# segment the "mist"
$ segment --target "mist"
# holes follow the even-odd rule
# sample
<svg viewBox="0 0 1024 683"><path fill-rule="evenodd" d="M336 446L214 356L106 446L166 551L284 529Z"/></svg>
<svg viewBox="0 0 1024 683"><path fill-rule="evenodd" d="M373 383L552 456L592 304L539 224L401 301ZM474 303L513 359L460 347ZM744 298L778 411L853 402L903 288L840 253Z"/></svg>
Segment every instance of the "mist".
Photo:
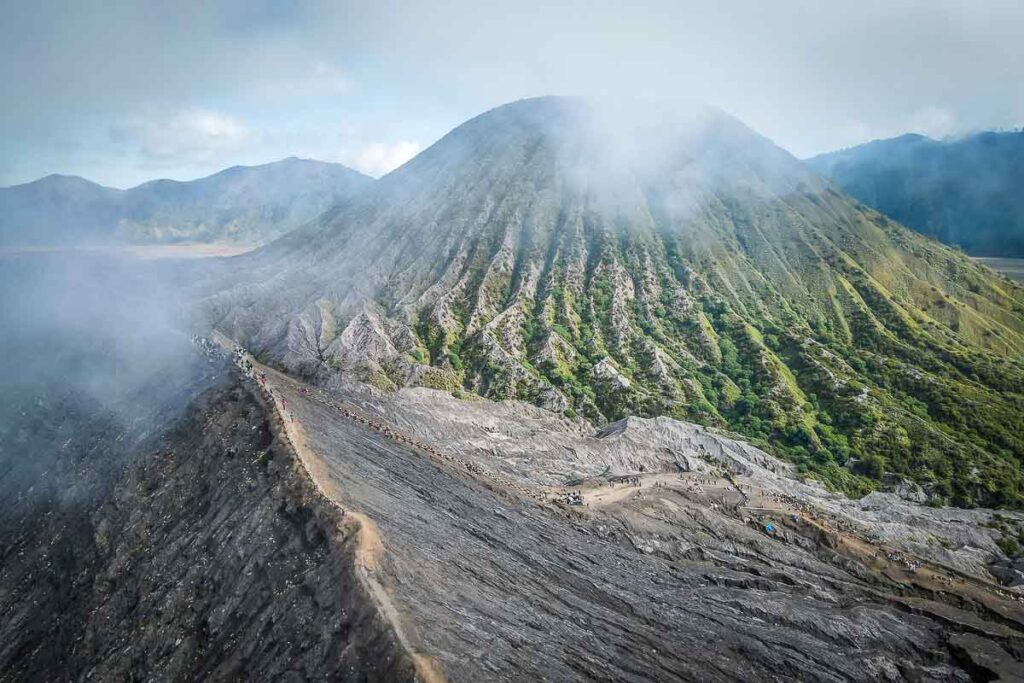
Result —
<svg viewBox="0 0 1024 683"><path fill-rule="evenodd" d="M111 251L64 251L0 256L0 355L5 361L0 388L0 491L20 496L28 492L64 499L101 494L102 489L85 486L51 489L46 475L59 471L78 471L80 458L95 458L90 471L109 478L145 439L157 433L188 405L187 398L206 386L217 370L194 352L184 323L183 264L142 260Z"/></svg>
<svg viewBox="0 0 1024 683"><path fill-rule="evenodd" d="M171 284L172 270L159 264L113 255L107 252L67 251L4 257L0 285L4 333L0 348L8 359L14 359L8 380L12 388L34 387L42 382L57 382L69 389L79 390L105 405L114 406L134 391L151 375L168 365L183 362L190 354L188 340L182 329L180 316L181 292Z"/></svg>
<svg viewBox="0 0 1024 683"><path fill-rule="evenodd" d="M576 166L597 173L598 195L611 195L631 177L644 184L668 184L670 194L697 193L708 195L736 184L738 178L750 184L749 189L767 196L784 195L797 190L799 186L814 184L814 180L794 157L734 117L711 104L670 98L607 98L567 98L566 105L575 109L566 128L577 132L583 153ZM695 202L700 198L696 195L690 198Z"/></svg>

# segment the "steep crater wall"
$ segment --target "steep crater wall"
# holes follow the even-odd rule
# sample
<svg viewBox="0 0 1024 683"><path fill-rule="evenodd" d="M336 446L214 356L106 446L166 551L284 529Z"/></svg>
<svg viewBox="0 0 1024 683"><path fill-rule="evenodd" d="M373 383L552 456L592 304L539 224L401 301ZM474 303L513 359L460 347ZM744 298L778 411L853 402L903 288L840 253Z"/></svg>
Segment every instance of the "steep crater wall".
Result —
<svg viewBox="0 0 1024 683"><path fill-rule="evenodd" d="M4 433L0 475L0 532L5 540L0 561L0 680L143 679L182 680L323 680L413 680L413 665L357 580L354 567L355 536L338 511L319 496L287 447L277 438L268 407L235 380L223 379L199 395L169 429L133 449L124 430L101 414L70 411L58 401L45 410L23 412L22 423ZM26 483L17 458L32 458L46 476ZM30 452L18 447L19 442L32 444Z"/></svg>

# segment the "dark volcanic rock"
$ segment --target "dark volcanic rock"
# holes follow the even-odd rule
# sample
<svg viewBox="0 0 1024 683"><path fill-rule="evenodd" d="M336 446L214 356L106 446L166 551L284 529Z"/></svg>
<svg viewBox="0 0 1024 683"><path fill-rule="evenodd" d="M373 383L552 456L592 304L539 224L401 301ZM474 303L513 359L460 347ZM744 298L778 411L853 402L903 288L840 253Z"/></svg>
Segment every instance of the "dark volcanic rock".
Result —
<svg viewBox="0 0 1024 683"><path fill-rule="evenodd" d="M1024 585L1024 558L1010 559L1002 560L990 566L989 571L999 580L1002 585L1011 586L1015 587Z"/></svg>
<svg viewBox="0 0 1024 683"><path fill-rule="evenodd" d="M57 403L48 411L27 411L20 426L4 436L0 576L0 680L324 680L411 680L413 667L354 576L353 540L338 511L315 492L288 450L274 438L264 409L250 393L232 382L223 382L202 394L169 430L135 448L126 430L99 414L67 412L69 405ZM45 459L55 452L37 486L25 489L12 478L18 458ZM27 453L17 447L18 435L33 434L35 453Z"/></svg>

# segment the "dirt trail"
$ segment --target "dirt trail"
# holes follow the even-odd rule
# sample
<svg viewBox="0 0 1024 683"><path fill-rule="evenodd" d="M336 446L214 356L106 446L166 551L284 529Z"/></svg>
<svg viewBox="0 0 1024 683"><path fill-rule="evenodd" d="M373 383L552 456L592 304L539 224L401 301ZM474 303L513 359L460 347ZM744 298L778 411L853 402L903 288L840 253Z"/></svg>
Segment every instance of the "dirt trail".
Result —
<svg viewBox="0 0 1024 683"><path fill-rule="evenodd" d="M635 475L640 485L625 483L614 483L611 487L606 483L587 486L582 489L583 499L585 503L596 508L606 507L635 496L662 490L669 490L692 494L701 494L707 496L734 493L741 495L733 484L725 478L696 473L656 473ZM723 501L722 504L735 501Z"/></svg>
<svg viewBox="0 0 1024 683"><path fill-rule="evenodd" d="M341 511L344 518L351 524L357 540L356 559L356 573L381 614L391 625L400 644L413 660L418 680L424 683L442 683L446 680L435 660L417 649L410 641L403 627L403 621L389 594L376 575L385 551L377 525L367 515L350 509L345 505L342 493L326 473L324 462L309 445L300 423L292 417L280 392L274 390L274 379L280 375L273 370L259 363L248 353L237 360L247 360L253 370L253 378L263 374L265 381L253 380L270 400L286 438L318 492ZM214 339L229 355L236 345L228 338L215 330Z"/></svg>
<svg viewBox="0 0 1024 683"><path fill-rule="evenodd" d="M273 392L274 405L289 440L311 480L324 497L345 511L345 518L353 521L357 529L357 548L356 553L357 573L380 612L392 626L399 642L413 660L418 680L424 683L443 683L445 678L436 662L430 657L420 652L409 640L403 627L403 621L389 594L376 575L385 551L377 525L365 514L348 509L344 510L341 494L323 471L323 460L317 456L309 446L300 423L286 413L279 392ZM265 372L267 368L253 362L254 366Z"/></svg>

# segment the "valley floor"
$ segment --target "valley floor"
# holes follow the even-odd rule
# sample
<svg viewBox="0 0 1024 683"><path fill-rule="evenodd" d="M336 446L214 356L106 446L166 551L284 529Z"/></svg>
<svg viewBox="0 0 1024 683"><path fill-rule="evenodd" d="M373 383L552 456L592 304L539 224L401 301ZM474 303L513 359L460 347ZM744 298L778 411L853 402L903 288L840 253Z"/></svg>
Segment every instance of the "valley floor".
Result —
<svg viewBox="0 0 1024 683"><path fill-rule="evenodd" d="M1003 274L1012 279L1020 281L1024 281L1024 259L1018 258L978 257L974 259L985 265Z"/></svg>
<svg viewBox="0 0 1024 683"><path fill-rule="evenodd" d="M178 244L162 244L142 245L58 247L46 246L8 247L0 248L0 257L27 256L35 255L90 254L101 256L134 258L142 260L163 259L188 259L236 256L253 250L257 246L229 243L182 243Z"/></svg>

